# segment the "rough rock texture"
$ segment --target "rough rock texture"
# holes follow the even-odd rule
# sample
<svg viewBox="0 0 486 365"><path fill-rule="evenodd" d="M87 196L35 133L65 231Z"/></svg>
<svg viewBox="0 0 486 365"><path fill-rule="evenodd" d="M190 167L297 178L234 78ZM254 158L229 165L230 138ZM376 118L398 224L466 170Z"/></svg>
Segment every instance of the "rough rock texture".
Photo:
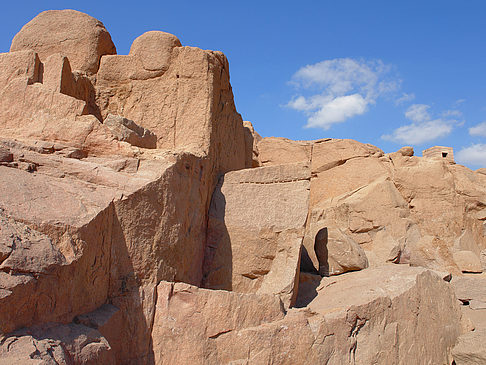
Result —
<svg viewBox="0 0 486 365"><path fill-rule="evenodd" d="M486 340L486 277L483 275L471 274L466 276L453 278L452 283L457 297L463 304L462 308L464 316L472 322L467 332L460 336L452 352L453 357L456 365L477 365L486 363L486 353L484 343Z"/></svg>
<svg viewBox="0 0 486 365"><path fill-rule="evenodd" d="M484 232L486 197L486 181L484 175L445 161L415 157L411 148L405 147L397 152L386 155L376 147L349 140L326 139L314 141L292 141L281 138L265 138L258 143L259 160L264 166L293 163L310 163L312 176L309 215L306 226L304 245L312 264L309 270L319 270L320 263L314 246L317 233L325 227L337 230L362 247L371 266L383 265L387 262L404 263L457 273L462 271L455 259L460 260L462 253L454 254L459 251L469 251L478 257L474 259L476 271L481 250L486 249L486 236ZM328 265L332 266L331 257L339 254L339 244L333 246L330 240L327 246ZM335 273L342 273L344 269L337 269Z"/></svg>
<svg viewBox="0 0 486 365"><path fill-rule="evenodd" d="M28 23L14 39L9 53L0 54L0 364L183 364L187 363L370 364L450 363L452 346L463 330L470 329L461 318L461 309L481 314L486 302L480 295L466 299L458 290L458 302L447 280L459 271L461 251L480 261L486 247L486 175L448 162L415 157L409 147L387 155L376 147L348 140L293 141L279 138L261 138L249 122L243 122L234 105L227 58L221 53L183 46L175 36L162 32L147 32L134 41L129 55L117 55L108 32L99 21L73 10L44 12ZM388 262L446 270L439 276L431 271Z"/></svg>
<svg viewBox="0 0 486 365"><path fill-rule="evenodd" d="M475 253L471 251L464 250L462 251L458 251L453 253L453 259L456 264L461 271L465 273L481 273L483 269L479 258Z"/></svg>
<svg viewBox="0 0 486 365"><path fill-rule="evenodd" d="M215 364L269 364L320 364L395 364L416 363L417 359L422 363L440 363L449 364L451 360L449 352L461 330L459 322L461 314L449 285L435 274L420 268L388 266L331 278L324 278L317 289L317 295L305 309L291 309L284 315L278 302L270 296L200 289L183 284L160 283L158 287L157 312L154 323L154 351L158 364L208 363Z"/></svg>
<svg viewBox="0 0 486 365"><path fill-rule="evenodd" d="M51 323L77 324L81 315L99 310L109 303L119 309L115 329L97 328L108 343L115 363L153 363L151 332L154 315L157 283L163 280L174 280L199 285L201 281L209 204L219 173L244 168L251 159L252 149L247 147L243 123L234 106L226 58L221 54L177 45L183 55L166 78L144 79L133 89L152 97L151 108L139 100L133 102L144 112L142 120L133 119L129 107L117 110L117 118L110 117L106 125L101 122L107 111L98 101L95 80L71 69L97 72L78 63L94 59L87 49L100 37L96 57L114 52L103 51L104 29L99 22L92 26L91 17L75 12L44 12L23 29L12 45L12 52L0 55L0 147L2 151L0 170L0 331L5 334L23 327L32 328ZM156 149L155 137L145 126L159 126L155 130L161 132L166 116L181 134L177 146L169 142L170 149ZM58 23L52 47L38 48L28 40L35 27L44 25ZM152 52L143 49L147 42L157 49L160 38L142 37L132 57L143 59ZM106 95L123 98L123 89L103 86ZM123 75L127 70L123 64L111 69L116 74ZM160 102L160 95L171 98L169 103ZM63 46L56 37L72 40ZM59 27L59 23L73 22L72 27ZM155 62L170 62L153 54ZM94 363L104 363L102 352ZM81 37L71 38L72 28ZM70 53L74 48L82 58ZM114 128L113 118L121 122ZM153 82L159 89L150 91ZM80 356L80 346L73 352ZM96 78L102 81L101 69ZM164 67L156 73L164 74ZM120 88L123 83L112 84Z"/></svg>
<svg viewBox="0 0 486 365"><path fill-rule="evenodd" d="M156 148L157 138L155 134L148 130L139 126L130 120L122 117L109 114L103 123L113 134L117 140L127 142L134 146L145 148Z"/></svg>
<svg viewBox="0 0 486 365"><path fill-rule="evenodd" d="M452 352L454 360L456 365L481 365L486 363L486 349L484 346L484 342L486 338L486 329L481 329L466 334L461 336L458 341Z"/></svg>
<svg viewBox="0 0 486 365"><path fill-rule="evenodd" d="M181 47L181 43L177 37L168 33L157 31L151 31L145 33L133 41L129 55L137 57L140 59L144 69L148 71L165 71L169 68L170 60L173 48L177 47Z"/></svg>
<svg viewBox="0 0 486 365"><path fill-rule="evenodd" d="M310 182L310 170L308 166L297 164L256 168L227 173L221 179L213 196L209 216L204 286L208 288L230 290L247 293L268 293L280 295L286 308L294 304L296 297L296 284L298 280L301 247L307 214Z"/></svg>
<svg viewBox="0 0 486 365"><path fill-rule="evenodd" d="M14 38L10 50L11 52L23 50L34 50L39 56L42 61L46 60L50 55L58 53L68 57L72 64L73 69L93 74L97 72L101 56L108 54L116 54L116 49L107 30L101 22L86 14L73 10L49 10L41 13L24 26Z"/></svg>

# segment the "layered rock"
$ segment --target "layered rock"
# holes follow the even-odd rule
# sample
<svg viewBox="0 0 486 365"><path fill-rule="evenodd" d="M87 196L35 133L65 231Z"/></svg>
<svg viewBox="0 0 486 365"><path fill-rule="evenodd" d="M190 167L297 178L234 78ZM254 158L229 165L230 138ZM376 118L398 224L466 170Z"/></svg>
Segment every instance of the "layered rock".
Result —
<svg viewBox="0 0 486 365"><path fill-rule="evenodd" d="M457 297L463 304L461 308L465 317L471 321L467 332L460 336L452 352L454 360L457 365L472 365L486 363L486 352L484 346L484 342L486 339L486 278L484 275L471 275L453 278L452 283Z"/></svg>

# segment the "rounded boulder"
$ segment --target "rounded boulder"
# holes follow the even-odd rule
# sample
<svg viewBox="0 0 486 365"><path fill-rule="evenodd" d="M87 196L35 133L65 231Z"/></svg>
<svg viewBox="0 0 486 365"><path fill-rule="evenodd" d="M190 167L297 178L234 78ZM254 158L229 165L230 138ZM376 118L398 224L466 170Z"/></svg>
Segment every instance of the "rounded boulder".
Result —
<svg viewBox="0 0 486 365"><path fill-rule="evenodd" d="M166 70L168 69L170 63L170 59L173 48L177 47L181 47L181 43L175 35L160 31L149 31L136 38L132 44L129 55L139 57L142 62L144 69L151 71Z"/></svg>
<svg viewBox="0 0 486 365"><path fill-rule="evenodd" d="M42 12L21 28L12 41L10 52L29 49L36 51L42 61L53 54L59 53L68 58L73 70L83 71L89 74L95 74L98 70L101 56L106 55L116 54L116 48L109 33L100 21L79 11L69 10L51 10Z"/></svg>

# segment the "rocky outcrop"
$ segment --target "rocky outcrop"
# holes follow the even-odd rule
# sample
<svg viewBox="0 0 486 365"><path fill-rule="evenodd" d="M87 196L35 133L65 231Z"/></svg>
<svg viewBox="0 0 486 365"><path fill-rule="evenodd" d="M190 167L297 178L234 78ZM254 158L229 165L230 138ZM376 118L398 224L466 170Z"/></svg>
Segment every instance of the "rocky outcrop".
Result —
<svg viewBox="0 0 486 365"><path fill-rule="evenodd" d="M310 271L329 266L329 274L339 274L346 271L367 267L363 260L357 267L356 258L364 256L357 251L346 247L362 247L371 266L382 265L388 262L404 263L457 273L464 271L478 271L481 250L486 247L486 237L484 233L485 180L483 175L447 161L428 159L413 156L413 149L404 147L400 151L387 155L375 147L348 140L292 141L280 138L264 138L258 145L260 163L264 165L299 163L310 163L312 172L309 215L306 226L304 245L313 265L306 264L306 270ZM325 228L333 229L336 238L328 241L324 255L328 257L320 262L315 248L317 232ZM336 257L350 261L343 266L336 264ZM355 255L344 257L343 252L349 253L355 251ZM342 241L349 242L343 246Z"/></svg>
<svg viewBox="0 0 486 365"><path fill-rule="evenodd" d="M234 105L227 58L221 53L182 45L176 36L155 30L136 38L128 55L117 55L109 33L98 20L72 10L43 12L22 28L12 43L11 51L0 55L0 363L75 364L302 363L357 364L450 363L452 346L465 328L460 308L449 283L450 273L478 270L486 248L485 175L451 163L415 157L409 147L387 156L376 147L348 140L293 141L279 138L261 138L249 122L243 122ZM483 300L470 298L468 309L483 308ZM430 270L391 263L448 270L440 276ZM472 270L469 257L478 257Z"/></svg>
<svg viewBox="0 0 486 365"><path fill-rule="evenodd" d="M101 56L109 54L116 54L116 49L107 30L101 22L86 14L73 10L50 10L41 13L24 26L18 34L13 39L10 51L34 50L43 62L52 54L61 54L69 59L74 69L91 74L97 73Z"/></svg>
<svg viewBox="0 0 486 365"><path fill-rule="evenodd" d="M148 33L135 42L130 56L140 60L142 72L151 72L150 78L142 78L134 88L153 98L150 112L139 100L133 103L144 108L143 118L133 118L132 108L124 104L111 117L101 95L121 98L124 91L103 84L106 74L103 59L112 52L102 47L109 35L99 22L86 15L71 11L44 12L26 26L13 41L12 52L0 55L0 112L2 160L0 167L1 242L0 315L1 331L5 334L23 327L42 329L46 323L67 323L76 330L79 317L109 304L118 309L118 328L109 335L104 329L96 328L108 342L114 363L153 363L151 332L155 313L156 287L161 280L181 281L197 285L201 282L208 212L211 196L220 173L245 167L246 161L251 161L252 149L247 148L244 125L234 106L225 57L221 54L181 46L173 35ZM56 31L39 35L52 37L53 47L46 39L40 49L30 40L39 29L57 25ZM122 76L133 65L117 64L110 69ZM168 140L163 121L169 114L173 132ZM82 348L76 345L66 356L81 356ZM169 54L174 45L184 57L173 59ZM172 101L161 106L159 95L168 95ZM36 344L35 336L24 341ZM173 144L175 130L181 134ZM61 44L56 37L70 40ZM68 21L71 27L59 27ZM73 50L83 57L75 58ZM16 334L18 338L32 335ZM101 70L97 65L101 56ZM90 53L94 44L96 53Z"/></svg>
<svg viewBox="0 0 486 365"><path fill-rule="evenodd" d="M310 183L310 170L308 166L297 164L256 168L227 173L220 181L213 196L209 214L207 248L205 262L204 284L206 288L231 290L246 293L276 294L280 296L286 308L294 304L296 300L301 248L307 215Z"/></svg>
<svg viewBox="0 0 486 365"><path fill-rule="evenodd" d="M452 352L455 364L460 365L471 365L482 364L486 362L486 352L484 346L484 342L486 339L486 278L484 275L469 275L461 277L455 277L452 281L457 298L461 301L462 305L461 307L464 317L470 321L467 332L460 336Z"/></svg>
<svg viewBox="0 0 486 365"><path fill-rule="evenodd" d="M183 284L160 283L158 287L157 313L154 324L154 351L158 364L210 363L293 364L323 363L334 364L390 364L413 363L418 359L424 363L451 363L450 350L461 330L460 321L461 314L448 283L432 272L423 269L389 265L385 267L358 272L331 278L324 278L316 289L317 295L304 309L291 309L285 314L274 297L263 295L201 289Z"/></svg>

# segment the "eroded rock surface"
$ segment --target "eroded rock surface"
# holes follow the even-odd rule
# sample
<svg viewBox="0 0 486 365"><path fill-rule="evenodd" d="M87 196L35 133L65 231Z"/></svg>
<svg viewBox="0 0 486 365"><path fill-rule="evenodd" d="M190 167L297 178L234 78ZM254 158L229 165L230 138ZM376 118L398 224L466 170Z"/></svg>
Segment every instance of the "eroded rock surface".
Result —
<svg viewBox="0 0 486 365"><path fill-rule="evenodd" d="M453 344L465 328L458 303L479 314L486 301L477 295L468 299L457 289L459 303L447 281L451 274L483 270L486 245L486 175L447 162L417 158L409 146L387 156L376 147L349 140L292 141L280 138L261 138L249 122L243 122L234 105L227 58L221 53L182 45L176 36L160 31L148 31L133 42L129 55L117 55L108 31L99 20L73 10L45 11L23 27L12 42L11 51L0 55L0 364L169 364L202 363L263 364L352 363L357 364L450 363ZM428 270L390 262L447 271L439 275Z"/></svg>
<svg viewBox="0 0 486 365"><path fill-rule="evenodd" d="M116 49L107 30L101 22L86 14L73 10L50 10L41 13L24 26L18 34L13 39L10 51L32 50L36 52L43 61L53 54L59 53L69 58L74 69L93 74L97 72L101 56L108 54L116 54Z"/></svg>
<svg viewBox="0 0 486 365"><path fill-rule="evenodd" d="M310 182L310 170L308 166L299 164L293 164L249 169L227 173L220 180L213 197L209 214L207 247L206 254L204 286L208 288L230 290L246 293L278 294L282 299L286 308L294 304L296 299L301 247L307 214Z"/></svg>
<svg viewBox="0 0 486 365"><path fill-rule="evenodd" d="M317 233L322 229L327 228L340 231L349 239L359 244L364 251L371 266L383 265L387 262L403 263L456 273L482 270L480 263L480 253L486 246L486 237L484 231L486 195L484 175L448 161L421 158L413 155L413 149L405 147L394 153L386 155L376 147L349 140L339 140L327 139L303 142L279 138L265 138L257 144L261 164L266 166L301 162L311 165L311 186L309 216L306 225L304 244L315 271L321 266L314 247ZM330 273L340 274L348 269L340 268L333 269L333 255L339 256L342 245L329 243L327 249L328 261L323 265L331 267Z"/></svg>
<svg viewBox="0 0 486 365"><path fill-rule="evenodd" d="M304 309L291 309L284 315L278 302L265 295L240 293L200 289L182 284L161 283L158 287L157 313L154 326L156 333L154 347L157 363L164 364L202 363L299 364L317 363L340 364L390 364L413 363L418 359L424 363L451 363L450 351L461 331L460 321L461 313L449 285L435 274L424 269L390 265L384 267L323 279L317 289L317 296Z"/></svg>

